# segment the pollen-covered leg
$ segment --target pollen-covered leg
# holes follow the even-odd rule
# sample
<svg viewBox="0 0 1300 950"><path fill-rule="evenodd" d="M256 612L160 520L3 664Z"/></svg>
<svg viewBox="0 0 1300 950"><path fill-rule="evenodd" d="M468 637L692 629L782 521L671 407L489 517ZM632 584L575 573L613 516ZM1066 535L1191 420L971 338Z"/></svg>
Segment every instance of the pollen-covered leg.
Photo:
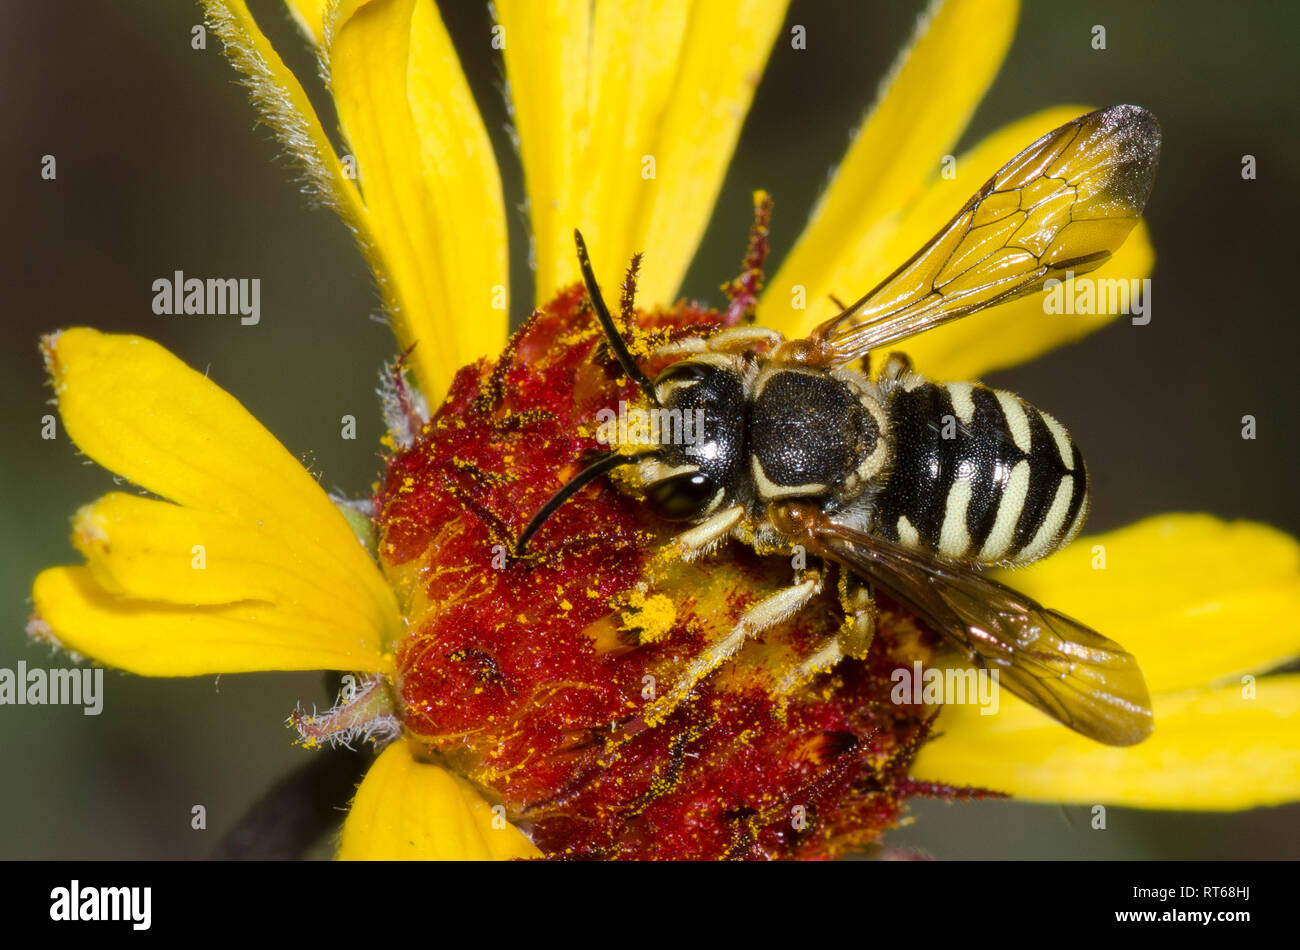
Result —
<svg viewBox="0 0 1300 950"><path fill-rule="evenodd" d="M743 518L746 509L741 505L734 505L721 511L679 535L665 546L660 553L660 559L670 560L676 557L688 562L711 551Z"/></svg>
<svg viewBox="0 0 1300 950"><path fill-rule="evenodd" d="M871 647L876 627L876 608L871 587L866 581L845 570L841 570L838 587L839 598L846 618L837 635L837 641L841 646L844 656L856 659L864 659Z"/></svg>
<svg viewBox="0 0 1300 950"><path fill-rule="evenodd" d="M757 326L739 326L723 330L709 337L691 337L663 345L656 350L656 355L693 355L703 353L717 353L726 354L744 351L763 343L769 343L774 347L784 341L784 336L777 331Z"/></svg>
<svg viewBox="0 0 1300 950"><path fill-rule="evenodd" d="M822 589L823 578L820 570L810 569L798 573L794 585L779 590L750 607L731 631L706 649L688 665L671 692L651 704L644 717L646 722L652 725L666 717L680 702L686 698L699 682L736 654L750 638L784 621L807 605Z"/></svg>
<svg viewBox="0 0 1300 950"><path fill-rule="evenodd" d="M846 617L835 637L829 639L803 661L789 670L782 678L778 686L778 694L787 695L816 676L829 671L844 658L862 659L867 655L874 637L876 622L876 612L873 595L867 583L849 572L841 571L838 586L839 598Z"/></svg>

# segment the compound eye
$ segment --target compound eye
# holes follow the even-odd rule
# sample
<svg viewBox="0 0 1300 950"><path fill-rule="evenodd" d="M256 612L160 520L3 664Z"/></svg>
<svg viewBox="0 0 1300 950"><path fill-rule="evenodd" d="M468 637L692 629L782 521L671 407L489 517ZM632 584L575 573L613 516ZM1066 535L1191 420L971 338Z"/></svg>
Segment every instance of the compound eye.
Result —
<svg viewBox="0 0 1300 950"><path fill-rule="evenodd" d="M703 473L695 472L676 475L648 486L646 490L647 501L657 516L669 521L682 521L697 517L705 511L717 492L717 485Z"/></svg>
<svg viewBox="0 0 1300 950"><path fill-rule="evenodd" d="M656 387L669 382L699 382L717 371L711 366L694 362L688 359L669 366L659 373L655 380Z"/></svg>

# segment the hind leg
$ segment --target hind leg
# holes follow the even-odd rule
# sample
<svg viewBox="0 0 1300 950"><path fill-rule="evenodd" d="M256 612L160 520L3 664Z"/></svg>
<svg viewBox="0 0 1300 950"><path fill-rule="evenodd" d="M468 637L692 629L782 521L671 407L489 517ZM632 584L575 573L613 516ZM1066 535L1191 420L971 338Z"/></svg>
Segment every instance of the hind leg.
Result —
<svg viewBox="0 0 1300 950"><path fill-rule="evenodd" d="M889 353L879 372L879 379L893 381L900 381L907 375L912 372L912 361L904 352L895 351Z"/></svg>

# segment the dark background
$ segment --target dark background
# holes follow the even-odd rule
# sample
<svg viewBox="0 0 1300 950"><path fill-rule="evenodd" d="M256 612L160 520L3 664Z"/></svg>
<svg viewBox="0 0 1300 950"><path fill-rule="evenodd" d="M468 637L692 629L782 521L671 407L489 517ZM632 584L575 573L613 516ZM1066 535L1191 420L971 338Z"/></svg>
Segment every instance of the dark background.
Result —
<svg viewBox="0 0 1300 950"><path fill-rule="evenodd" d="M0 476L0 667L58 663L23 639L30 582L41 566L77 560L65 535L72 511L112 487L109 475L74 454L69 442L38 437L49 394L35 345L41 332L76 324L146 334L209 373L334 488L362 495L376 473L381 420L373 391L378 367L394 350L388 330L368 317L377 310L365 264L333 214L309 208L212 36L203 52L189 46L198 8L183 3L10 0L0 30L0 167L6 345L0 353L4 463ZM1157 253L1152 323L1136 328L1123 321L1033 364L989 377L1063 419L1086 450L1096 485L1089 531L1104 531L1158 511L1195 510L1260 520L1300 533L1292 389L1298 340L1293 291L1300 140L1295 129L1297 11L1287 3L1030 1L1007 62L958 150L1016 117L1059 102L1139 103L1159 115L1165 135L1162 163L1148 216ZM202 857L260 793L313 754L293 747L280 723L297 701L328 702L319 674L269 674L151 681L107 671L104 715L84 718L79 708L0 706L0 858ZM792 244L922 4L795 1L757 96L727 182L683 293L716 301L718 282L733 275L749 224L749 191L766 186L777 198L771 273ZM1092 832L1085 809L997 802L952 806L919 801L916 824L893 833L889 843L944 857L1300 857L1300 805L1232 815L1177 815L1111 809L1108 833ZM262 278L262 323L153 315L151 281L174 271ZM487 55L489 20L482 4L445 0L441 5L489 123L513 210L523 198L519 166L505 135L498 62ZM253 6L299 75L312 76L311 61L274 3ZM513 307L517 321L531 299L522 216L512 213ZM359 420L357 441L339 439L339 418L349 412ZM1249 412L1259 420L1257 441L1240 439L1240 417ZM790 50L789 25L807 27L808 50ZM193 804L207 806L208 831L189 829ZM58 180L40 180L40 158L57 156ZM1258 181L1240 179L1241 156L1258 159ZM1089 47L1093 23L1107 27L1107 50Z"/></svg>

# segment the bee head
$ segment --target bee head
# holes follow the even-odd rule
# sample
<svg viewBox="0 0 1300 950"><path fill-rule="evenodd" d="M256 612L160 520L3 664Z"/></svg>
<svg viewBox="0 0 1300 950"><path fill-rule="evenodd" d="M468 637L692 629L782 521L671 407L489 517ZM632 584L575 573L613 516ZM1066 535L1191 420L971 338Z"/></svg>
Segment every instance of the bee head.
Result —
<svg viewBox="0 0 1300 950"><path fill-rule="evenodd" d="M660 372L653 385L658 406L651 410L651 430L657 452L639 465L638 478L651 508L659 517L675 521L695 520L710 515L722 507L733 493L741 475L744 458L744 421L745 403L742 379L728 358L707 355L677 362Z"/></svg>
<svg viewBox="0 0 1300 950"><path fill-rule="evenodd" d="M618 449L598 457L557 491L530 520L516 542L516 553L522 555L531 539L558 507L595 479L622 466L637 464L636 483L644 492L651 509L663 519L678 521L696 520L715 512L732 495L740 474L744 444L745 402L741 375L724 357L707 355L684 360L663 370L653 384L639 367L620 334L602 297L581 233L574 232L580 267L592 309L621 368L646 396L649 428L638 437L617 438ZM628 271L622 302L624 323L630 323L639 254Z"/></svg>

